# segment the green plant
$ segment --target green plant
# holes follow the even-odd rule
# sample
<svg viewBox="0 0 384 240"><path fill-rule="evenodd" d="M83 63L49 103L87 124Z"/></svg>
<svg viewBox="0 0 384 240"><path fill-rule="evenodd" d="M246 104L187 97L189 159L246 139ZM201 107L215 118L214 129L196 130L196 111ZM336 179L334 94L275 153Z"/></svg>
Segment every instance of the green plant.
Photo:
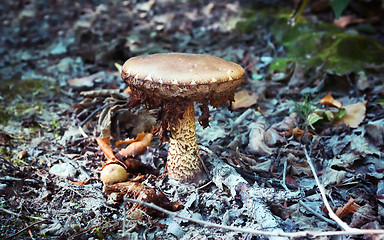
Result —
<svg viewBox="0 0 384 240"><path fill-rule="evenodd" d="M292 112L293 112L297 113L300 118L301 118L303 122L304 123L300 124L302 129L303 127L303 130L308 131L308 127L309 127L314 130L313 124L319 120L320 119L315 118L313 113L318 109L318 105L314 103L316 102L312 100L311 101L308 94L306 94L303 101L301 102L293 101L294 103L294 107Z"/></svg>

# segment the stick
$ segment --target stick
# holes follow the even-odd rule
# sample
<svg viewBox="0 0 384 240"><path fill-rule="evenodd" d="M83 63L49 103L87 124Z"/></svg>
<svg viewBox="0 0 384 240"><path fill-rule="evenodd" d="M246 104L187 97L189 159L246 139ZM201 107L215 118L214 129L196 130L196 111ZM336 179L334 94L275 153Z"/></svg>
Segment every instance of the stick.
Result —
<svg viewBox="0 0 384 240"><path fill-rule="evenodd" d="M312 172L314 176L316 182L320 191L321 196L326 207L328 211L329 216L336 222L345 230L352 230L353 228L350 227L335 214L331 208L328 201L326 197L325 190L323 186L321 184L316 173L316 171L313 165L310 157L305 147L304 146L304 151L307 161L310 166ZM360 229L353 229L355 230L359 230Z"/></svg>
<svg viewBox="0 0 384 240"><path fill-rule="evenodd" d="M286 183L286 179L287 163L288 159L285 159L284 165L283 176L282 183L281 183L283 187L286 191L290 192L290 191L287 186Z"/></svg>
<svg viewBox="0 0 384 240"><path fill-rule="evenodd" d="M46 220L41 220L43 221L39 221L27 226L16 233L12 235L5 238L4 240L13 239L17 236L24 232L24 231L28 230L35 225L48 221Z"/></svg>
<svg viewBox="0 0 384 240"><path fill-rule="evenodd" d="M311 208L304 202L300 200L299 202L300 204L301 205L306 209L319 218L325 221L334 226L337 226L337 223L327 218L326 218Z"/></svg>
<svg viewBox="0 0 384 240"><path fill-rule="evenodd" d="M1 207L0 206L0 210L11 215L13 215L19 217L24 217L22 214L16 213L12 211L5 209ZM29 218L41 221L45 221L47 220L39 217L29 216L28 217L24 216L27 218Z"/></svg>
<svg viewBox="0 0 384 240"><path fill-rule="evenodd" d="M363 230L352 228L350 228L346 231L331 231L325 232L311 231L289 232L277 232L257 230L249 228L243 228L237 227L218 224L196 219L191 218L187 217L179 216L177 212L172 212L156 205L152 203L144 202L139 200L128 198L124 198L124 200L134 203L140 204L146 207L149 207L173 217L177 218L191 222L197 223L204 226L218 228L231 231L267 236L282 237L298 238L303 237L310 237L333 236L352 235L375 234L384 234L384 230L378 229L367 229Z"/></svg>

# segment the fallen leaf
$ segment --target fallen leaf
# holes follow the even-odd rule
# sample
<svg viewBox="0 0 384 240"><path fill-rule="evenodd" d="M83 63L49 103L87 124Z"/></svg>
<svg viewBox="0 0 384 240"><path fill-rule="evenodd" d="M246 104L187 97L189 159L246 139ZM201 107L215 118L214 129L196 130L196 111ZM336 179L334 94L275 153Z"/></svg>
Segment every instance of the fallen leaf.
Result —
<svg viewBox="0 0 384 240"><path fill-rule="evenodd" d="M131 140L133 139L129 139L125 141L120 141L115 144L119 145L124 143L129 145L125 148L119 151L119 154L124 157L130 157L130 156L134 157L143 154L146 150L152 139L153 135L152 133L146 133L142 132L144 133L139 133L136 138L137 139Z"/></svg>
<svg viewBox="0 0 384 240"><path fill-rule="evenodd" d="M352 104L345 106L345 114L341 119L337 120L335 120L335 124L340 124L344 123L351 127L352 128L357 128L362 121L363 121L365 117L366 107L366 101L362 102L360 102L353 104Z"/></svg>
<svg viewBox="0 0 384 240"><path fill-rule="evenodd" d="M323 181L323 185L326 186L331 185L340 184L342 181L346 176L347 172L342 170L339 171L332 168L327 168L327 169L323 175L322 177Z"/></svg>
<svg viewBox="0 0 384 240"><path fill-rule="evenodd" d="M104 77L102 74L95 74L93 75L87 76L79 78L75 78L68 80L68 84L73 87L92 87L94 83L95 80L100 79Z"/></svg>
<svg viewBox="0 0 384 240"><path fill-rule="evenodd" d="M302 160L291 153L289 153L286 158L288 165L288 171L289 175L294 176L301 176L305 175L308 176L312 176L312 172L309 165L306 161L302 161ZM283 159L279 162L284 163L282 162L285 158L281 158Z"/></svg>
<svg viewBox="0 0 384 240"><path fill-rule="evenodd" d="M286 176L286 183L296 186L298 186L298 183L290 176Z"/></svg>
<svg viewBox="0 0 384 240"><path fill-rule="evenodd" d="M110 145L110 141L108 136L107 138L96 138L96 140L100 148L108 159L113 160L117 160Z"/></svg>
<svg viewBox="0 0 384 240"><path fill-rule="evenodd" d="M334 19L334 24L339 27L342 28L344 28L349 25L352 24L364 23L366 21L363 19L357 18L356 15L348 15L346 16L341 16L340 18Z"/></svg>
<svg viewBox="0 0 384 240"><path fill-rule="evenodd" d="M290 128L287 132L286 130L286 137L291 137L292 135L296 138L301 138L305 136L306 135L308 137L312 136L312 134L308 132L306 132L298 127L294 128Z"/></svg>
<svg viewBox="0 0 384 240"><path fill-rule="evenodd" d="M343 105L340 101L336 100L332 97L331 92L328 93L328 94L321 99L320 104L325 105L334 106L332 107L341 108L343 107Z"/></svg>
<svg viewBox="0 0 384 240"><path fill-rule="evenodd" d="M262 155L260 156L273 153L273 149L268 146L265 142L265 134L267 127L264 121L260 120L256 121L258 122L253 123L248 127L252 130L250 130L249 139L249 143L247 147L247 149L250 153L255 154Z"/></svg>
<svg viewBox="0 0 384 240"><path fill-rule="evenodd" d="M86 179L86 180L79 182L77 182L71 181L70 184L79 185L85 185L89 183L90 183L90 179Z"/></svg>
<svg viewBox="0 0 384 240"><path fill-rule="evenodd" d="M263 162L256 162L256 164L249 166L249 169L252 171L250 172L262 173L266 173L270 172L272 161L272 159L269 159Z"/></svg>
<svg viewBox="0 0 384 240"><path fill-rule="evenodd" d="M356 210L356 211L352 216L351 222L350 223L350 227L360 228L361 227L367 223L377 221L379 217L375 215L374 207L369 204L364 204L366 205L362 206Z"/></svg>
<svg viewBox="0 0 384 240"><path fill-rule="evenodd" d="M116 201L121 201L124 197L131 198L150 203L152 203L158 206L162 207L171 211L176 211L182 207L181 203L177 202L170 202L168 198L160 191L156 189L147 186L142 183L136 182L128 181L109 185L105 185L104 189L104 193L110 196L116 195L113 200ZM151 216L158 216L163 217L166 215L150 208L144 207L137 203L134 203L127 213L129 214L137 209L141 209Z"/></svg>
<svg viewBox="0 0 384 240"><path fill-rule="evenodd" d="M360 207L359 205L355 203L353 198L350 198L346 204L341 208L339 208L337 209L335 214L341 219L348 215L348 214L355 213Z"/></svg>
<svg viewBox="0 0 384 240"><path fill-rule="evenodd" d="M19 159L23 159L28 156L28 152L25 150L20 151L17 155L18 160Z"/></svg>
<svg viewBox="0 0 384 240"><path fill-rule="evenodd" d="M127 94L131 94L131 90L130 87L127 87L123 92Z"/></svg>
<svg viewBox="0 0 384 240"><path fill-rule="evenodd" d="M247 108L253 105L257 102L258 98L257 94L254 92L249 92L245 90L241 90L241 91L236 92L234 96L234 100L235 100L232 104L232 109L234 110L242 108Z"/></svg>
<svg viewBox="0 0 384 240"><path fill-rule="evenodd" d="M297 119L298 117L297 113L292 113L288 116L284 117L284 119L280 122L273 124L271 128L275 129L283 135L285 135L287 131L288 131L298 125Z"/></svg>

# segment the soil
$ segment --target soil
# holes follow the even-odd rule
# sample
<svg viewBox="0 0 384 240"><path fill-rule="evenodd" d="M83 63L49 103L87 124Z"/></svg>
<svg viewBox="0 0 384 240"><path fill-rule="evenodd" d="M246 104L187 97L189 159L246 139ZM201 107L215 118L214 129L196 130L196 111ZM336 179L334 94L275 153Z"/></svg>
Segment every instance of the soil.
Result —
<svg viewBox="0 0 384 240"><path fill-rule="evenodd" d="M0 68L0 104L0 239L268 239L273 237L209 227L184 220L129 202L127 198L138 198L177 212L179 216L247 229L290 232L309 231L327 232L342 229L328 216L308 161L313 163L333 210L351 227L362 229L384 229L384 101L383 62L364 62L359 71L351 70L341 73L328 69L328 64L306 67L298 63L287 63L284 71L268 69L275 59L289 56L288 50L270 30L270 20L251 22L251 31L238 26L250 19L250 13L272 8L288 12L293 11L295 4L284 1L215 1L129 1L99 0L65 1L19 0L0 3ZM201 186L177 183L166 175L167 144L155 136L145 152L134 156L128 183L105 188L99 176L107 158L97 143L96 138L109 138L113 151L122 162L127 160L117 154L121 148L116 141L135 137L156 127L156 110L147 111L142 105L131 109L126 104L129 98L118 68L130 57L160 52L187 52L213 55L239 64L246 69L245 79L238 89L236 105L215 108L209 107L209 127L204 128L198 124L198 116L207 114L206 106L195 105L197 139L201 154L212 180ZM362 1L356 1L345 9L345 15L357 15L360 22L349 20L345 29L372 40L379 51L383 51L383 6L371 8ZM313 3L302 15L312 23L333 22L332 10L328 5L321 8ZM362 22L370 27L370 33L354 28ZM319 102L330 92L334 98L330 103ZM347 239L375 239L369 235L351 236ZM143 197L142 192L155 197Z"/></svg>

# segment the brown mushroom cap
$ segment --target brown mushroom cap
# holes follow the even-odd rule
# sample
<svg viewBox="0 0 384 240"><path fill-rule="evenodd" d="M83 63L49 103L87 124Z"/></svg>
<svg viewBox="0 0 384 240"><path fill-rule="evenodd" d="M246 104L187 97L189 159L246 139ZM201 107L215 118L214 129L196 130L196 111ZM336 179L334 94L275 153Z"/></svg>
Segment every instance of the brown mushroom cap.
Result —
<svg viewBox="0 0 384 240"><path fill-rule="evenodd" d="M144 91L149 95L163 99L174 100L180 98L191 101L202 102L210 102L215 107L221 105L229 100L233 100L233 96L234 92L242 80L245 73L244 69L236 63L229 62L217 57L199 54L175 53L162 53L133 57L126 61L123 66L122 77L128 85L140 91Z"/></svg>

